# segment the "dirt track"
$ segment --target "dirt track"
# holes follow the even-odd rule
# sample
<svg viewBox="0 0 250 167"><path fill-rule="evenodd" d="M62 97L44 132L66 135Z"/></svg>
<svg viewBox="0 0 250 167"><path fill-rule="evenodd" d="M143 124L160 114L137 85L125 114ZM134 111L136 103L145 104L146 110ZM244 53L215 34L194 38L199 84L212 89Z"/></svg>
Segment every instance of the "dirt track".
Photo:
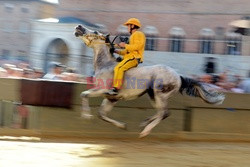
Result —
<svg viewBox="0 0 250 167"><path fill-rule="evenodd" d="M104 140L89 140L84 142L79 140L63 141L54 140L39 142L7 141L5 140L0 140L0 166L3 167L51 167L49 166L58 167L119 167L138 166L161 167L165 166L170 167L250 167L250 143L238 143L194 142L173 142L137 141L126 141Z"/></svg>

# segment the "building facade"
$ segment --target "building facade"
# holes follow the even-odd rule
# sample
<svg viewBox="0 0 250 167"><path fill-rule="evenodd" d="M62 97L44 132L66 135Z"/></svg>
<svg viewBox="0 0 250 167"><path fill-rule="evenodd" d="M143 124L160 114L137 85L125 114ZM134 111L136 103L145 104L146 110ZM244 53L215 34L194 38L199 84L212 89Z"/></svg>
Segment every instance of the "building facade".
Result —
<svg viewBox="0 0 250 167"><path fill-rule="evenodd" d="M109 32L114 35L126 35L126 29L121 28L121 24L131 17L136 17L140 19L143 25L142 29L146 34L148 38L146 49L149 50L153 50L175 52L202 53L206 54L239 55L250 55L250 52L244 52L245 50L249 50L250 46L249 38L243 37L239 34L234 33L235 29L228 24L233 21L239 19L250 14L250 0L229 0L225 1L209 0L211 1L203 0L147 0L131 0L127 1L121 0L70 0L60 0L60 5L57 9L56 14L58 16L73 16L85 19L93 23L100 23L106 26Z"/></svg>
<svg viewBox="0 0 250 167"><path fill-rule="evenodd" d="M0 0L0 17L1 21L0 26L0 60L25 60L30 62L32 66L42 68L46 71L49 61L58 61L70 67L75 67L79 73L86 74L91 74L92 52L73 36L73 31L75 26L85 20L83 24L88 25L92 28L98 27L100 31L114 35L129 36L126 26L121 25L130 17L136 17L140 19L143 25L141 29L147 36L146 49L151 55L152 51L160 51L160 53L155 52L154 55L161 55L159 58L166 54L170 55L168 58L179 55L173 53L178 52L186 53L192 53L195 62L195 56L203 56L237 55L250 56L250 41L249 36L235 33L235 28L229 25L232 21L237 20L245 16L250 15L250 0L230 0L218 2L214 0L207 1L203 0L127 0L59 0L59 4L55 4L39 0ZM52 22L44 18L56 17L60 22ZM245 71L250 68L244 65L244 69L238 68L234 71ZM175 65L174 68L179 69ZM174 58L172 62L176 61Z"/></svg>
<svg viewBox="0 0 250 167"><path fill-rule="evenodd" d="M40 0L0 0L0 60L4 62L7 61L27 61L30 54L31 38L31 32L32 30L31 21L35 19L47 18L48 17L53 17L54 15L56 4L55 4Z"/></svg>

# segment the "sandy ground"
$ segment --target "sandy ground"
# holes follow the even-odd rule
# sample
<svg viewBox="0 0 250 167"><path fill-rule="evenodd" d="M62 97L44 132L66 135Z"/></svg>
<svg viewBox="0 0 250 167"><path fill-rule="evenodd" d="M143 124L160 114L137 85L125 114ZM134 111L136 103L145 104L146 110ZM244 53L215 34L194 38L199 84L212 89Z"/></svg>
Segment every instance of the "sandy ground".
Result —
<svg viewBox="0 0 250 167"><path fill-rule="evenodd" d="M128 140L121 141L113 140L69 140L64 140L28 141L13 141L1 139L0 142L0 167L72 167L135 167L139 166L158 167L238 167L250 167L250 143L239 143L205 142L190 142L148 141L138 140L134 141Z"/></svg>

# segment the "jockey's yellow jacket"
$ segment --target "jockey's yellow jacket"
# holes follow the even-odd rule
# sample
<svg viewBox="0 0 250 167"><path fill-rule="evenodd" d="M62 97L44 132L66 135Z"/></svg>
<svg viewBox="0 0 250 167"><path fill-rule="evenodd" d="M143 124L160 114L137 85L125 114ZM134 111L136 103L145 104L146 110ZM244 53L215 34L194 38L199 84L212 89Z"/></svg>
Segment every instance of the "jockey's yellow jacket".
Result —
<svg viewBox="0 0 250 167"><path fill-rule="evenodd" d="M130 37L129 42L129 44L126 44L124 49L119 52L120 55L122 55L124 59L129 58L140 58L142 63L143 61L143 57L146 39L146 38L143 32L139 31L135 31Z"/></svg>
<svg viewBox="0 0 250 167"><path fill-rule="evenodd" d="M118 63L114 69L113 87L120 89L123 84L122 85L123 82L124 72L130 69L131 68L138 66L138 60L139 58L140 62L143 62L143 57L146 39L146 38L143 32L137 31L135 31L130 37L129 44L127 44L125 45L125 49L119 51L118 54L122 55L123 56L123 60L119 63Z"/></svg>

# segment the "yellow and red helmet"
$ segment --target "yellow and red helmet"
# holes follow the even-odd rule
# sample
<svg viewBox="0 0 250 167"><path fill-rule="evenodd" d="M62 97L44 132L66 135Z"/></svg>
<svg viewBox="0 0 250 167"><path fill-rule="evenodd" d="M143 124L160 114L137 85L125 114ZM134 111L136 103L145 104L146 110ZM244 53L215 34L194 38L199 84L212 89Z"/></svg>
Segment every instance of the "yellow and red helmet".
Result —
<svg viewBox="0 0 250 167"><path fill-rule="evenodd" d="M130 24L138 26L140 29L141 25L140 21L136 18L131 18L127 20L128 21L123 24L126 25L126 26Z"/></svg>

